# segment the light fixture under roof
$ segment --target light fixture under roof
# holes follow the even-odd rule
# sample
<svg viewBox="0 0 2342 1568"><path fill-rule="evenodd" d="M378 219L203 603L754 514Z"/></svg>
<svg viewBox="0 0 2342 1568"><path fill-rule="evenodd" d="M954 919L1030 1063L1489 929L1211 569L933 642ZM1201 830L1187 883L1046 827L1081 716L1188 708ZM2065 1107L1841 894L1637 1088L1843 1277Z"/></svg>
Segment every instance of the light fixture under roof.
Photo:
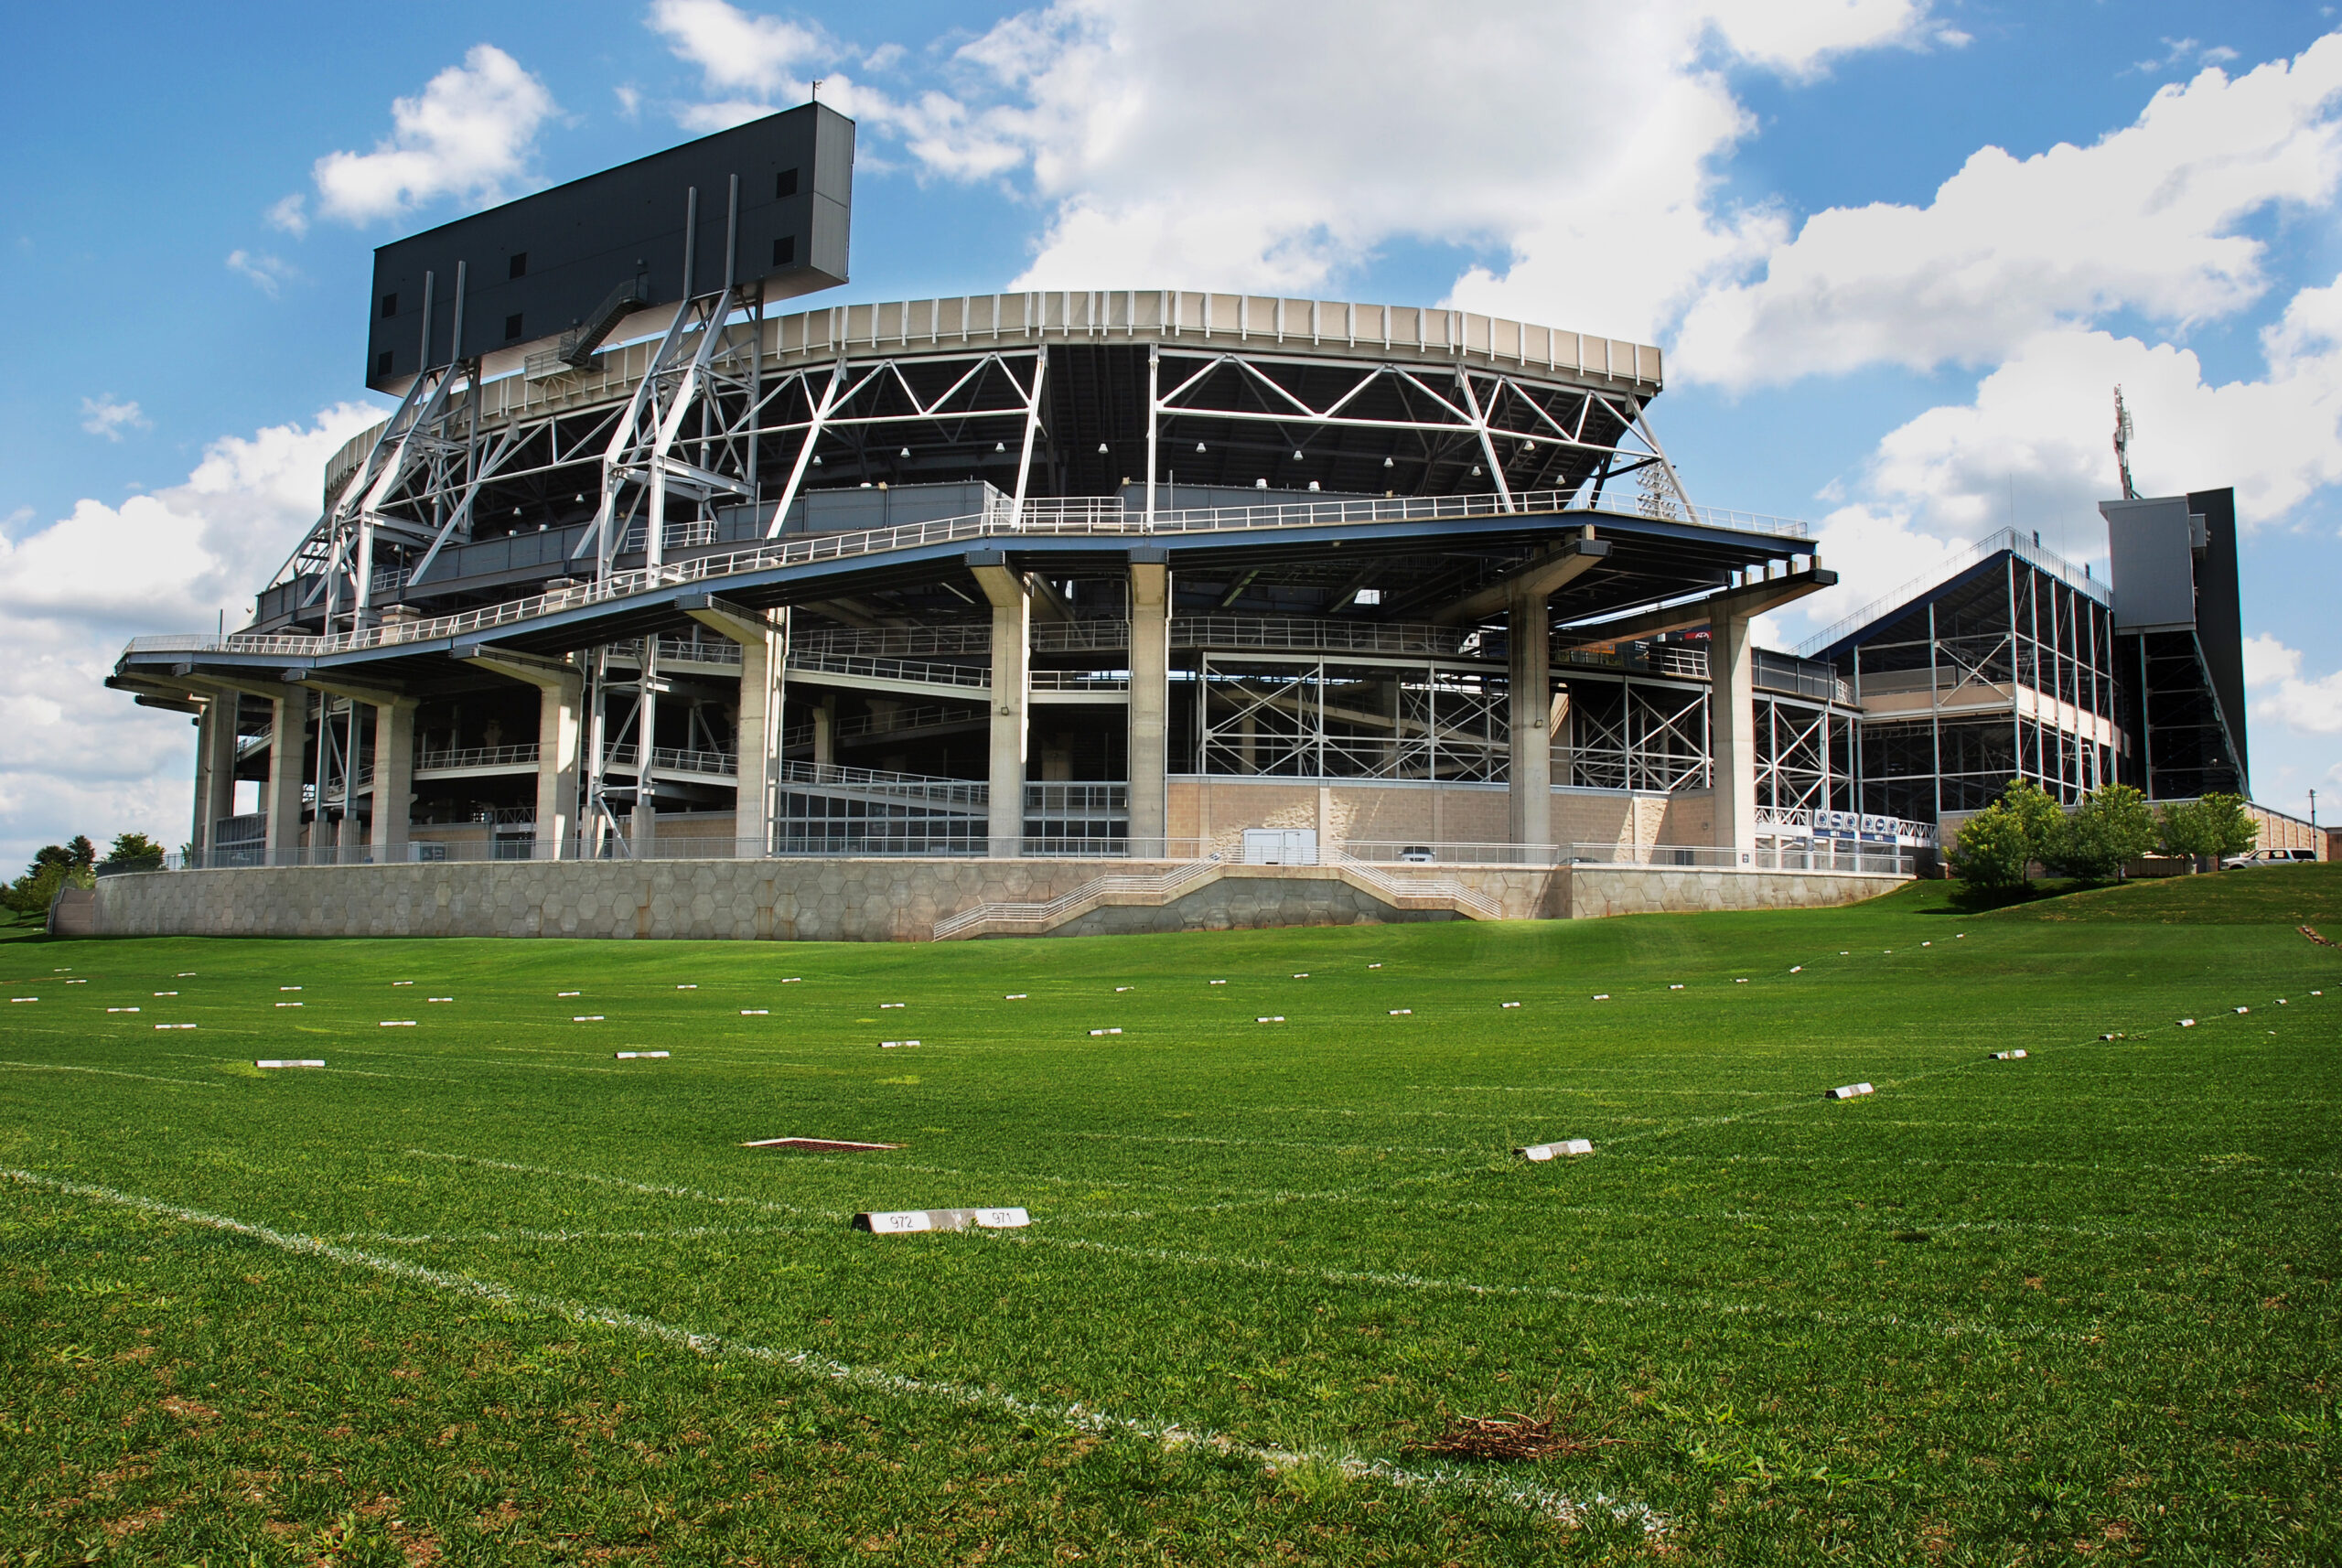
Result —
<svg viewBox="0 0 2342 1568"><path fill-rule="evenodd" d="M1295 449L1293 454L1293 458L1297 461L1304 460L1304 453L1299 449Z"/></svg>
<svg viewBox="0 0 2342 1568"><path fill-rule="evenodd" d="M1207 449L1206 444L1201 441L1198 441L1195 449L1198 453L1204 453Z"/></svg>
<svg viewBox="0 0 2342 1568"><path fill-rule="evenodd" d="M1386 469L1391 469L1395 467L1395 460L1391 457L1386 456L1382 466Z"/></svg>
<svg viewBox="0 0 2342 1568"><path fill-rule="evenodd" d="M904 458L908 458L911 455L911 451L908 446L904 446L899 450L898 456Z"/></svg>
<svg viewBox="0 0 2342 1568"><path fill-rule="evenodd" d="M1482 467L1476 464L1471 470L1471 476L1476 478L1482 477L1483 473Z"/></svg>
<svg viewBox="0 0 2342 1568"><path fill-rule="evenodd" d="M1004 453L1005 450L1004 442L996 441L994 449L995 453Z"/></svg>
<svg viewBox="0 0 2342 1568"><path fill-rule="evenodd" d="M1105 443L1101 441L1097 449L1099 455L1110 455L1110 446Z"/></svg>

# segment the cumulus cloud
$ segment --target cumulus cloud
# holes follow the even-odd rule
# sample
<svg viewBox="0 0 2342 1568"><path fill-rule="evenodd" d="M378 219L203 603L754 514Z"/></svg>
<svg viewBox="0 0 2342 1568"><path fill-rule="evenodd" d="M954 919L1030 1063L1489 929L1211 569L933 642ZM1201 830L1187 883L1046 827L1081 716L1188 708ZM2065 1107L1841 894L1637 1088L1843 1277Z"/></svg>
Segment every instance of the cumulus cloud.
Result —
<svg viewBox="0 0 2342 1568"><path fill-rule="evenodd" d="M916 134L930 116L917 104L907 105L832 67L856 53L814 27L747 12L723 0L654 0L645 24L666 40L671 55L699 70L704 99L673 106L674 117L682 128L701 134L720 131L805 101L813 95L817 70L821 100L873 131ZM892 70L905 55L899 46L883 45L861 57L870 70ZM949 114L951 99L933 92L927 99Z"/></svg>
<svg viewBox="0 0 2342 1568"><path fill-rule="evenodd" d="M2233 80L2216 68L2156 92L2134 123L2084 148L2064 144L2024 160L1991 145L1975 152L1925 208L1886 203L1819 212L1765 258L1761 276L1707 293L1684 317L1675 364L1678 374L1740 388L1885 363L1915 369L1994 363L2047 328L2130 309L2176 328L2229 315L2260 298L2266 287L2264 242L2236 228L2257 212L2329 203L2342 177L2342 35L2323 38L2294 60L2271 62Z"/></svg>
<svg viewBox="0 0 2342 1568"><path fill-rule="evenodd" d="M2263 632L2245 640L2243 650L2246 679L2252 715L2276 721L2294 730L2315 735L2342 735L2342 670L2321 677L2303 676L2304 654Z"/></svg>
<svg viewBox="0 0 2342 1568"><path fill-rule="evenodd" d="M115 399L111 392L93 397L82 397L81 403L83 417L81 426L84 431L119 444L125 429L151 429L151 422L144 416L140 404L134 401Z"/></svg>
<svg viewBox="0 0 2342 1568"><path fill-rule="evenodd" d="M266 210L265 219L271 225L293 235L297 239L305 236L309 226L306 194L295 192L284 197Z"/></svg>
<svg viewBox="0 0 2342 1568"><path fill-rule="evenodd" d="M137 829L176 844L185 836L191 792L192 741L183 717L140 707L102 687L126 637L138 632L209 629L223 610L233 626L249 609L249 595L269 576L319 511L322 464L341 443L382 416L377 408L352 403L326 410L309 424L272 427L213 443L183 483L113 505L88 499L43 529L0 538L0 728L11 740L0 752L0 869L28 859L37 846L82 832L102 842L115 832Z"/></svg>
<svg viewBox="0 0 2342 1568"><path fill-rule="evenodd" d="M418 96L398 98L392 104L393 131L369 154L338 150L317 160L313 170L320 214L355 225L396 217L424 202L450 195L480 206L504 199L511 185L523 181L540 126L557 108L545 86L504 51L482 43L468 50L462 64L439 71Z"/></svg>

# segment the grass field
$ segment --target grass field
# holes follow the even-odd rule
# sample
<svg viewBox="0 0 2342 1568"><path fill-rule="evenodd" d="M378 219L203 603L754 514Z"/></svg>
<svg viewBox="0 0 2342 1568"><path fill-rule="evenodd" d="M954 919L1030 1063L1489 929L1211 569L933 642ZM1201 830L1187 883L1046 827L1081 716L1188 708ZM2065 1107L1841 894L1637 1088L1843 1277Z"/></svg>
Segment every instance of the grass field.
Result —
<svg viewBox="0 0 2342 1568"><path fill-rule="evenodd" d="M2333 1563L2342 1556L2336 1266L2342 1256L2342 954L2296 933L2306 921L2342 940L2342 867L2257 870L1960 914L1933 884L1845 911L906 946L513 942L10 941L1 953L0 1060L0 1563L1547 1562ZM1428 1453L1459 1417L1552 1416L1556 1452L1510 1464ZM901 1237L854 1232L855 1209L1025 1205L1030 1228ZM806 1155L741 1147L783 1134L900 1144L896 1152ZM1530 1165L1513 1145L1588 1137L1592 1156ZM254 1058L309 1057L325 1069L261 1071Z"/></svg>

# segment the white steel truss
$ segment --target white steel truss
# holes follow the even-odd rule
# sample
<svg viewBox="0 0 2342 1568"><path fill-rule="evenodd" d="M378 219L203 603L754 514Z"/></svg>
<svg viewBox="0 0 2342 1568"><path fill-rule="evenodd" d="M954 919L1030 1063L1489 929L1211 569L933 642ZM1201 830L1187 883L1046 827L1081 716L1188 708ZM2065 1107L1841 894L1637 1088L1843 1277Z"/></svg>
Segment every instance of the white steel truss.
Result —
<svg viewBox="0 0 2342 1568"><path fill-rule="evenodd" d="M1658 793L1709 788L1713 778L1709 720L1710 693L1706 689L1633 681L1611 682L1572 681L1567 720L1571 782L1574 787Z"/></svg>
<svg viewBox="0 0 2342 1568"><path fill-rule="evenodd" d="M1430 665L1348 670L1316 662L1295 663L1216 660L1204 658L1197 688L1202 706L1197 770L1207 774L1497 782L1509 777L1509 736L1506 697L1500 682L1482 671Z"/></svg>

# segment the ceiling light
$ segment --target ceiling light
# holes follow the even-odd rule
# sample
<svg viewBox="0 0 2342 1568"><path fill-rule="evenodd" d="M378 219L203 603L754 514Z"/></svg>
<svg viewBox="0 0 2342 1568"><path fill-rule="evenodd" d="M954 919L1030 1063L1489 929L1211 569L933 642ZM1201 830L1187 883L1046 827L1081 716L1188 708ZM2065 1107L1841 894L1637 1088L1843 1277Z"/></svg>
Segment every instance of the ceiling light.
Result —
<svg viewBox="0 0 2342 1568"><path fill-rule="evenodd" d="M1533 438L1531 439L1526 439L1523 444L1524 450L1535 450L1537 444Z"/></svg>
<svg viewBox="0 0 2342 1568"><path fill-rule="evenodd" d="M1471 470L1471 477L1482 477L1483 471L1480 466L1475 465Z"/></svg>
<svg viewBox="0 0 2342 1568"><path fill-rule="evenodd" d="M1395 467L1395 460L1391 457L1386 456L1382 465L1385 469L1391 469Z"/></svg>
<svg viewBox="0 0 2342 1568"><path fill-rule="evenodd" d="M911 455L910 449L907 446L900 448L898 456L902 458L908 458Z"/></svg>
<svg viewBox="0 0 2342 1568"><path fill-rule="evenodd" d="M1004 453L1005 450L1004 442L996 442L994 449L995 453Z"/></svg>
<svg viewBox="0 0 2342 1568"><path fill-rule="evenodd" d="M1196 446L1195 450L1198 453L1204 453L1207 449L1205 443L1198 441Z"/></svg>
<svg viewBox="0 0 2342 1568"><path fill-rule="evenodd" d="M578 503L582 503L584 499L582 492L574 495L574 502Z"/></svg>
<svg viewBox="0 0 2342 1568"><path fill-rule="evenodd" d="M1110 451L1109 446L1105 443L1101 442L1097 448L1099 455L1109 455Z"/></svg>
<svg viewBox="0 0 2342 1568"><path fill-rule="evenodd" d="M822 457L817 453L811 459L811 466L822 466L823 462Z"/></svg>
<svg viewBox="0 0 2342 1568"><path fill-rule="evenodd" d="M1296 448L1293 454L1293 458L1297 461L1304 460L1304 453Z"/></svg>

